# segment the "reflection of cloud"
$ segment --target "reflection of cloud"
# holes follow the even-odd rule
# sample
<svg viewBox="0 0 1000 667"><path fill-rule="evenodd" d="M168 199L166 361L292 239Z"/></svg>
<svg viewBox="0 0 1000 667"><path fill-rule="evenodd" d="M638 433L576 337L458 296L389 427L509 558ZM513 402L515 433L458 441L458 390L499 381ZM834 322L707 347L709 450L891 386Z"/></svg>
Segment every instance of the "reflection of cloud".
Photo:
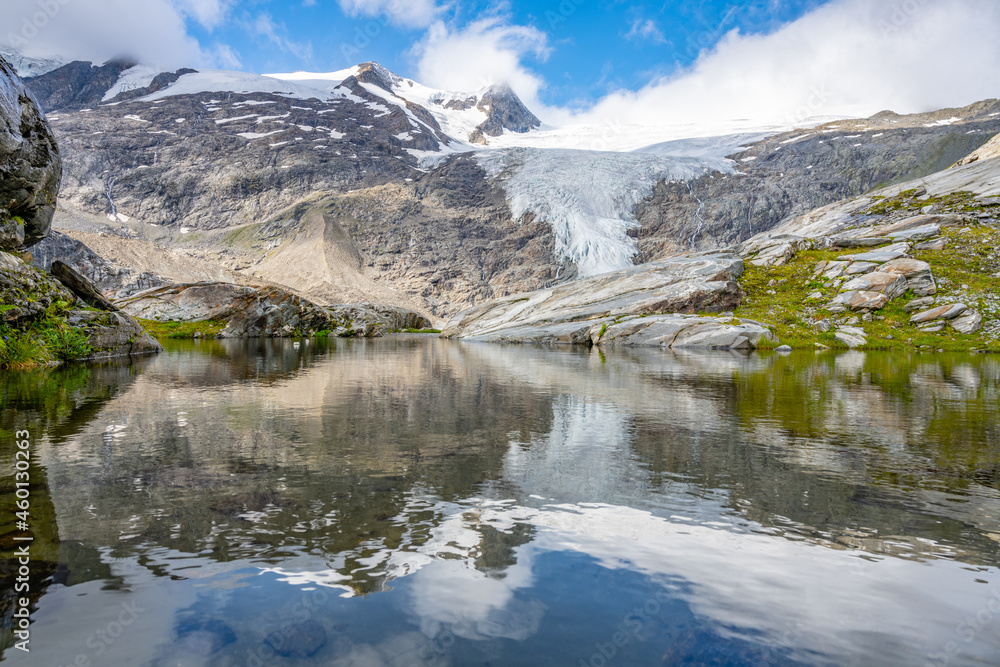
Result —
<svg viewBox="0 0 1000 667"><path fill-rule="evenodd" d="M472 640L503 638L522 641L536 634L543 616L543 608L541 603L514 598L518 589L529 589L532 583L531 566L526 550L521 550L517 564L505 570L503 578L493 578L472 568L468 562L448 560L438 560L415 575L411 587L411 612L418 618L421 631L429 637L437 637L443 632L449 632L459 637Z"/></svg>

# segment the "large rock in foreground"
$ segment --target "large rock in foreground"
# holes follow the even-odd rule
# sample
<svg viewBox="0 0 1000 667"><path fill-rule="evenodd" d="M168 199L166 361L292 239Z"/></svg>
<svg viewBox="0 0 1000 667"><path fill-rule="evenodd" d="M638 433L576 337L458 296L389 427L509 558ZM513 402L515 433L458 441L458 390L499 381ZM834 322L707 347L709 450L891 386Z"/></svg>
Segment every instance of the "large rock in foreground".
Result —
<svg viewBox="0 0 1000 667"><path fill-rule="evenodd" d="M377 336L394 330L430 328L431 323L421 315L401 308L365 304L324 307L277 287L255 287L216 282L173 285L150 290L119 302L121 309L132 316L146 320L188 322L225 321L227 325L220 338L308 336L325 329L350 335Z"/></svg>
<svg viewBox="0 0 1000 667"><path fill-rule="evenodd" d="M62 164L53 134L34 98L8 63L0 57L0 249L13 250L36 243L48 234L54 213L62 172Z"/></svg>
<svg viewBox="0 0 1000 667"><path fill-rule="evenodd" d="M72 292L55 279L26 264L19 258L0 251L0 304L10 307L0 314L0 323L25 331L55 308L65 319L67 324L86 336L91 350L84 359L99 359L145 355L159 352L162 348L158 342L146 333L135 319L123 313L94 310L77 310L71 309L77 298Z"/></svg>
<svg viewBox="0 0 1000 667"><path fill-rule="evenodd" d="M744 264L737 256L728 254L699 254L673 258L589 278L534 292L498 299L462 312L446 325L443 336L499 341L591 343L590 329L595 323L600 326L604 320L660 314L716 312L731 310L739 305L743 293L736 280L743 273Z"/></svg>

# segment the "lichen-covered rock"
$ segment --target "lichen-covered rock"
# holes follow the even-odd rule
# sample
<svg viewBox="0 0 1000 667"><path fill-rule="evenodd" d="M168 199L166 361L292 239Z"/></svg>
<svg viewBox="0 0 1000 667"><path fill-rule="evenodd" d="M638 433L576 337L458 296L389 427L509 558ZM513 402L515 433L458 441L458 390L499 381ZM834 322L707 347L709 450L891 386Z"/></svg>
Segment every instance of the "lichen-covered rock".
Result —
<svg viewBox="0 0 1000 667"><path fill-rule="evenodd" d="M883 264L878 270L887 273L894 273L904 276L907 282L906 289L921 297L931 296L937 293L937 286L930 266L927 262L906 258L901 258Z"/></svg>
<svg viewBox="0 0 1000 667"><path fill-rule="evenodd" d="M70 304L74 302L74 296L63 286L46 275L27 265L19 258L13 255L0 251L0 305L7 306L0 314L0 322L17 325L38 317L58 300Z"/></svg>
<svg viewBox="0 0 1000 667"><path fill-rule="evenodd" d="M839 331L835 333L835 339L839 342L851 349L856 349L864 346L868 343L865 337L857 334L844 331Z"/></svg>
<svg viewBox="0 0 1000 667"><path fill-rule="evenodd" d="M34 244L46 236L50 230L62 173L62 164L53 134L34 98L9 64L0 57L0 249L13 249Z"/></svg>
<svg viewBox="0 0 1000 667"><path fill-rule="evenodd" d="M876 271L856 277L844 284L841 289L848 292L853 290L875 292L883 294L891 301L903 295L907 288L907 279L901 274Z"/></svg>
<svg viewBox="0 0 1000 667"><path fill-rule="evenodd" d="M966 313L950 321L950 325L959 333L969 335L977 332L982 328L983 318L979 312L975 311L967 311Z"/></svg>
<svg viewBox="0 0 1000 667"><path fill-rule="evenodd" d="M69 324L81 330L88 337L92 352L85 358L91 360L148 355L157 353L162 350L162 346L144 330L140 324L132 317L119 312L81 311L71 311L67 319Z"/></svg>
<svg viewBox="0 0 1000 667"><path fill-rule="evenodd" d="M843 312L835 306L855 311L868 311L879 310L885 307L889 301L888 297L884 294L877 292L862 290L853 290L841 294L836 297L831 304L832 308L827 308L831 312Z"/></svg>

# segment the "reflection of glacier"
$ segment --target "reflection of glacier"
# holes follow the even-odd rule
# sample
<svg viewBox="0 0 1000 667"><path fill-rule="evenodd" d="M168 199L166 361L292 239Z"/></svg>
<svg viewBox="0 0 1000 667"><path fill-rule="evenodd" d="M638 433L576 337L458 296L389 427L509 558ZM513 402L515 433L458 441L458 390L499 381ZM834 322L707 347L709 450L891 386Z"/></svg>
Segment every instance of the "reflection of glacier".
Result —
<svg viewBox="0 0 1000 667"><path fill-rule="evenodd" d="M514 218L532 212L552 226L555 233L557 257L567 257L576 263L581 276L589 276L629 267L637 252L637 244L626 232L638 224L632 214L639 202L649 197L658 181L693 180L710 171L734 174L733 162L721 158L711 157L698 158L569 150L550 150L520 148L477 153L477 159L492 177L500 175L505 186Z"/></svg>
<svg viewBox="0 0 1000 667"><path fill-rule="evenodd" d="M630 451L630 417L615 406L598 402L590 402L577 396L563 395L553 402L553 429L547 434L534 438L530 444L512 443L504 464L503 478L530 493L563 502L613 502L617 499L647 497L649 488L648 475Z"/></svg>

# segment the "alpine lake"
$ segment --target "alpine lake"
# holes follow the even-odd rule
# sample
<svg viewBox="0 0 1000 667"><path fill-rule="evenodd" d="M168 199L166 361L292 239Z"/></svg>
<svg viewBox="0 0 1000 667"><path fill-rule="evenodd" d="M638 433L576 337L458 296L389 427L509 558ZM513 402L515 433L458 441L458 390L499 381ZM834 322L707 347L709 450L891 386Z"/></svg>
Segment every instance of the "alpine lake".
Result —
<svg viewBox="0 0 1000 667"><path fill-rule="evenodd" d="M461 343L430 336L403 335L374 340L171 341L162 355L131 362L0 372L0 533L4 663L36 666L457 666L564 665L571 667L670 665L1000 665L1000 357L968 354L795 353L788 354L565 349ZM17 433L24 431L30 446L29 530L15 523ZM26 591L15 593L23 535L32 536ZM19 646L17 610L25 595L31 602L30 643Z"/></svg>

